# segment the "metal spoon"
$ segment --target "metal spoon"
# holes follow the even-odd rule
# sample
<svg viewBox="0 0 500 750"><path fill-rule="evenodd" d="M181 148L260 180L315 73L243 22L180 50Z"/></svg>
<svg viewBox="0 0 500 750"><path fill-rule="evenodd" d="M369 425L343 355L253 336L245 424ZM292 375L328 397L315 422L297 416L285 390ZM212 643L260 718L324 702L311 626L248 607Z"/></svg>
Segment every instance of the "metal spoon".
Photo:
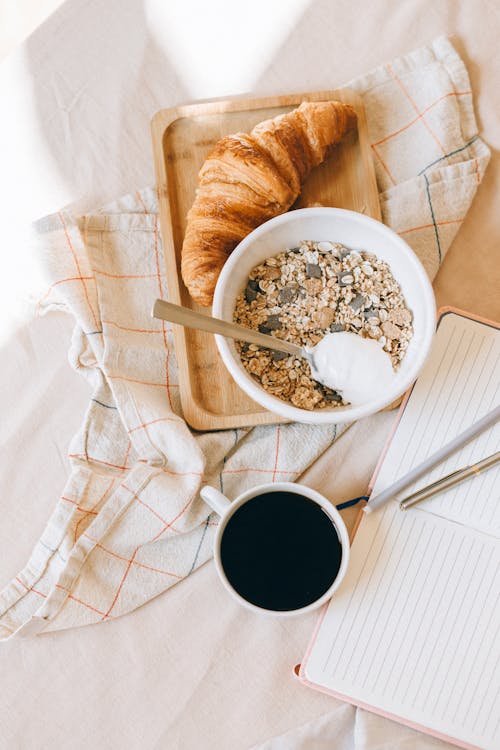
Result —
<svg viewBox="0 0 500 750"><path fill-rule="evenodd" d="M158 298L153 305L152 316L161 319L187 327L219 334L231 338L255 344L304 358L313 366L313 358L312 351L294 344L242 326L196 312L184 307L167 302Z"/></svg>

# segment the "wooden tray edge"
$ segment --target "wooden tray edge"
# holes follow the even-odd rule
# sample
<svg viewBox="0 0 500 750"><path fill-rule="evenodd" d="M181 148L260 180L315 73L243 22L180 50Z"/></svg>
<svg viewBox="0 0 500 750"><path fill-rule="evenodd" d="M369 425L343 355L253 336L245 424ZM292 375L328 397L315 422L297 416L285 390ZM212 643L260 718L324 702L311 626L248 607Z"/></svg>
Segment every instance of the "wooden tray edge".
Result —
<svg viewBox="0 0 500 750"><path fill-rule="evenodd" d="M185 117L193 117L206 114L217 114L236 111L248 111L255 109L297 105L304 101L317 101L335 99L341 100L354 98L364 108L361 96L347 86L337 89L323 90L315 92L298 93L250 98L252 99L234 97L218 99L213 99L192 103L181 104L174 107L159 110L152 116L151 125L153 132L164 127L166 128L176 120Z"/></svg>
<svg viewBox="0 0 500 750"><path fill-rule="evenodd" d="M257 426L287 423L291 421L281 417L271 412L262 410L250 413L247 420L245 414L219 415L210 412L204 409L188 398L183 407L183 415L188 423L194 430L199 431L231 429Z"/></svg>

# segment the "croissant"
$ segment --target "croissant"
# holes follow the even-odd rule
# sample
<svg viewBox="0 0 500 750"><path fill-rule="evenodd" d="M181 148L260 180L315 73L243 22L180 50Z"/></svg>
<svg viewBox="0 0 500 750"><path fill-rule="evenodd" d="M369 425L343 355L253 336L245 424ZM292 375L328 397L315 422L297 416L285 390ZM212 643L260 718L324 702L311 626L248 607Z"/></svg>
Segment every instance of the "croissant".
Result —
<svg viewBox="0 0 500 750"><path fill-rule="evenodd" d="M302 185L312 168L323 162L331 150L356 123L356 113L352 107L337 101L301 103L297 109L256 125L250 134L238 133L227 136L218 141L200 170L195 200L187 215L187 225L181 255L182 278L193 300L206 307L211 304L216 283L221 270L230 253L247 234L266 220L287 211L298 197Z"/></svg>

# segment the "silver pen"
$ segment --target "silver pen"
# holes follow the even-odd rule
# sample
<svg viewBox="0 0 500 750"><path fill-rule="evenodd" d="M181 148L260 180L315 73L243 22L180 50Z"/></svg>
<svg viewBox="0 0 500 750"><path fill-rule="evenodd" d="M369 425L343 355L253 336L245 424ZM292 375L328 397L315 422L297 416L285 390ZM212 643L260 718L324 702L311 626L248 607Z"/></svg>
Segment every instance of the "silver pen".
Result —
<svg viewBox="0 0 500 750"><path fill-rule="evenodd" d="M494 425L500 418L500 405L471 425L448 443L439 449L384 490L370 499L368 503L363 509L364 513L369 514L396 496L401 491L412 484L417 479L442 462L450 455L461 448L486 429Z"/></svg>
<svg viewBox="0 0 500 750"><path fill-rule="evenodd" d="M500 461L500 451L483 459L475 464L459 469L445 476L410 495L400 501L399 506L401 510L405 510L419 502L479 474L491 468Z"/></svg>

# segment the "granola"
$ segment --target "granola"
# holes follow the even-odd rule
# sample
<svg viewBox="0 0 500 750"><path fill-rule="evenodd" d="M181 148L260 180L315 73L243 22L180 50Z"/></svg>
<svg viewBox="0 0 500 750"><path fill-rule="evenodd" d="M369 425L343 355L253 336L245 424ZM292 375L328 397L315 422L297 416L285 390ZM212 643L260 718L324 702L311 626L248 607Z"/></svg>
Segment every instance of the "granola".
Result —
<svg viewBox="0 0 500 750"><path fill-rule="evenodd" d="M393 368L397 370L406 352L413 333L412 315L387 263L370 252L352 250L338 243L303 241L300 245L268 258L252 270L245 288L237 298L234 314L235 322L302 346L316 344L329 332L347 331L377 340L391 358ZM269 393L300 408L310 410L345 405L341 395L314 380L307 361L276 351L241 342L236 343L243 366Z"/></svg>

